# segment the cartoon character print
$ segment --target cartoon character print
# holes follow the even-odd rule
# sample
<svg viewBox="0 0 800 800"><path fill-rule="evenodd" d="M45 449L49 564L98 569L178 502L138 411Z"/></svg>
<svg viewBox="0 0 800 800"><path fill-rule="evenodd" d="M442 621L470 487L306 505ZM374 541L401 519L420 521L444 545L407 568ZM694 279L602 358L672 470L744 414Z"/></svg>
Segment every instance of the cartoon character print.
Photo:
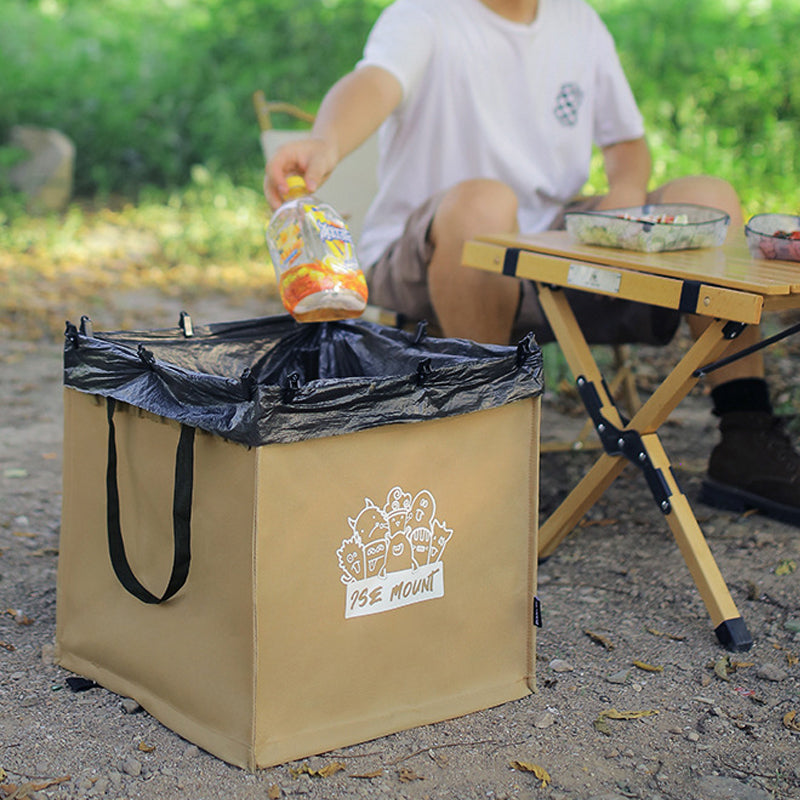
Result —
<svg viewBox="0 0 800 800"><path fill-rule="evenodd" d="M435 512L435 501L431 493L426 490L422 490L414 498L411 510L411 532L410 536L412 548L412 557L415 567L428 564L430 555L430 545L432 537L432 523Z"/></svg>
<svg viewBox="0 0 800 800"><path fill-rule="evenodd" d="M365 501L365 506L355 519L349 518L348 521L355 534L361 541L364 549L365 573L366 578L385 575L387 548L388 525L381 511L368 497Z"/></svg>
<svg viewBox="0 0 800 800"><path fill-rule="evenodd" d="M434 520L432 528L428 563L433 563L440 560L446 545L452 536L453 531L437 520Z"/></svg>
<svg viewBox="0 0 800 800"><path fill-rule="evenodd" d="M412 503L412 497L410 493L404 493L400 487L394 487L387 495L387 499L383 509L384 516L389 526L388 539L388 550L386 566L387 572L405 571L412 568L413 564L412 560L411 545L409 539L410 530L409 521Z"/></svg>
<svg viewBox="0 0 800 800"><path fill-rule="evenodd" d="M348 583L362 580L365 576L364 552L362 544L356 535L342 542L341 547L337 550L337 554L339 566L342 571L341 579L343 583Z"/></svg>
<svg viewBox="0 0 800 800"><path fill-rule="evenodd" d="M414 569L441 560L442 554L453 533L444 523L435 519L436 504L432 494L422 489L415 497L396 486L389 491L384 505L381 509L370 499L366 497L364 507L355 518L347 518L353 535L344 541L337 551L338 562L342 572L341 579L345 584L376 576L383 578L387 573Z"/></svg>

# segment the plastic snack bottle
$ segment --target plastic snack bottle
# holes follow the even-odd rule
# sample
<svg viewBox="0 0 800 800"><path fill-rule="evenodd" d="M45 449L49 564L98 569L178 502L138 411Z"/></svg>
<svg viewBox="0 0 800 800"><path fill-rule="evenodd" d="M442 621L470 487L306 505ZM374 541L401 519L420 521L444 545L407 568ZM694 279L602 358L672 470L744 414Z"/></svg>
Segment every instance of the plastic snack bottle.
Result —
<svg viewBox="0 0 800 800"><path fill-rule="evenodd" d="M330 206L320 201L308 192L304 179L299 176L290 176L287 181L289 188L286 200L275 212L266 231L266 239L275 270L281 299L288 312L299 322L319 322L359 317L366 307L368 291L364 275L358 264L351 235L340 215Z"/></svg>

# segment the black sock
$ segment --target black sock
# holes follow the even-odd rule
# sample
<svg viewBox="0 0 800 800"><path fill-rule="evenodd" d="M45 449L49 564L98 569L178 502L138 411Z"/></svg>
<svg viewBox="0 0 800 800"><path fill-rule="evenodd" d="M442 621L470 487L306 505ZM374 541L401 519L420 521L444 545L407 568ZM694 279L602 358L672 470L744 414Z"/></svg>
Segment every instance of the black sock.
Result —
<svg viewBox="0 0 800 800"><path fill-rule="evenodd" d="M719 416L731 412L761 412L772 413L772 408L769 396L769 391L765 380L758 378L744 378L726 382L714 388L711 392L715 415Z"/></svg>

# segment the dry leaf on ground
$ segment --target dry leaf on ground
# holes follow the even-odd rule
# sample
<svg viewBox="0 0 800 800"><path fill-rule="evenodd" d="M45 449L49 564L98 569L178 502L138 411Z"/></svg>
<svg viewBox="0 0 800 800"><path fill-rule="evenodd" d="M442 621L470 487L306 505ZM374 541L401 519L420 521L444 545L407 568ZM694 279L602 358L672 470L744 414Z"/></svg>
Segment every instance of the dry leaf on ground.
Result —
<svg viewBox="0 0 800 800"><path fill-rule="evenodd" d="M384 769L378 769L373 771L365 773L349 774L347 777L359 779L370 779L380 777L384 774Z"/></svg>
<svg viewBox="0 0 800 800"><path fill-rule="evenodd" d="M593 632L589 630L585 630L584 633L590 638L594 641L602 646L609 651L614 649L614 645L609 638L597 633Z"/></svg>
<svg viewBox="0 0 800 800"><path fill-rule="evenodd" d="M593 724L596 730L606 735L611 735L612 732L610 727L607 723L608 719L623 720L631 720L638 719L658 714L659 709L650 709L634 711L618 711L615 707L601 712L599 716L595 719Z"/></svg>
<svg viewBox="0 0 800 800"><path fill-rule="evenodd" d="M303 763L299 768L290 768L290 773L293 777L297 777L303 774L307 774L311 777L327 778L345 769L345 765L340 762L332 762L317 770L310 767L307 763Z"/></svg>
<svg viewBox="0 0 800 800"><path fill-rule="evenodd" d="M726 655L721 657L714 663L713 668L716 675L721 679L725 681L730 681L730 677L731 665L729 656Z"/></svg>
<svg viewBox="0 0 800 800"><path fill-rule="evenodd" d="M786 713L783 718L783 723L784 727L793 732L800 732L800 720L798 720L798 715L796 711L793 710Z"/></svg>
<svg viewBox="0 0 800 800"><path fill-rule="evenodd" d="M666 638L670 639L674 641L684 641L687 637L683 635L673 634L668 632L664 632L654 628L647 628L648 632L655 636Z"/></svg>
<svg viewBox="0 0 800 800"><path fill-rule="evenodd" d="M601 712L600 717L605 717L610 719L623 720L633 720L655 715L661 712L657 709L649 709L633 711L619 711L613 708L605 711Z"/></svg>
<svg viewBox="0 0 800 800"><path fill-rule="evenodd" d="M4 784L0 785L0 789L3 793L2 797L6 800L25 800L33 792L39 792L45 789L70 781L72 776L67 775L65 776L36 783L31 782L27 782L20 785L12 784ZM5 773L3 772L0 779L5 778Z"/></svg>
<svg viewBox="0 0 800 800"><path fill-rule="evenodd" d="M532 763L515 760L511 762L511 766L518 771L528 772L533 774L537 779L541 781L541 788L546 788L551 782L551 777L545 769L538 765Z"/></svg>
<svg viewBox="0 0 800 800"><path fill-rule="evenodd" d="M779 564L775 570L775 574L778 576L784 576L792 574L797 570L797 565L796 561L789 559L784 559L779 562Z"/></svg>
<svg viewBox="0 0 800 800"><path fill-rule="evenodd" d="M650 664L639 660L633 660L633 665L642 670L648 672L656 673L664 671L664 667Z"/></svg>
<svg viewBox="0 0 800 800"><path fill-rule="evenodd" d="M10 608L4 613L14 618L15 622L19 625L30 625L35 621L26 615L21 611Z"/></svg>

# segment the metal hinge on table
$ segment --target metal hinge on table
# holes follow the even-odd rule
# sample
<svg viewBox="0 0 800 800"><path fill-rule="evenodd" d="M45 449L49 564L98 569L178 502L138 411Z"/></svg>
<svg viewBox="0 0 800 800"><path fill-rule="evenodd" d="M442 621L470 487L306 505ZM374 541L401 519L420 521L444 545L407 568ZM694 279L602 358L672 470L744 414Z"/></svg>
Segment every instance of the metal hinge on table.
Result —
<svg viewBox="0 0 800 800"><path fill-rule="evenodd" d="M623 456L640 469L660 510L665 514L669 514L672 508L670 500L672 493L661 469L654 466L638 431L621 429L606 419L601 412L602 405L599 394L594 383L579 375L576 382L579 394L589 415L592 420L605 452L612 456Z"/></svg>

